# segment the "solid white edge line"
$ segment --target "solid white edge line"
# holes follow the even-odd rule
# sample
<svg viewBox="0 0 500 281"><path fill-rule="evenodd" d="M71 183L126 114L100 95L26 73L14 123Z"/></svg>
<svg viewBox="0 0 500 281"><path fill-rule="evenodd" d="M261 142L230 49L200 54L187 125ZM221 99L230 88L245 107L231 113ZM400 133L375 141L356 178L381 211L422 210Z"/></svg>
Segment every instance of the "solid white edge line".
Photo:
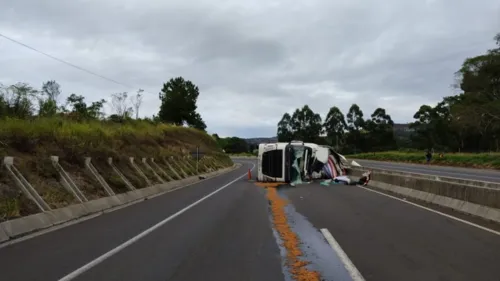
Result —
<svg viewBox="0 0 500 281"><path fill-rule="evenodd" d="M463 223L480 229L500 236L500 232L490 229L474 223L467 221L451 215L446 214L436 210L411 202L402 199L394 196L383 193L373 189L358 185L356 186L358 187L368 191L372 192L391 198L411 205L420 208L440 215L446 217Z"/></svg>
<svg viewBox="0 0 500 281"><path fill-rule="evenodd" d="M131 245L152 232L183 213L219 192L242 178L242 177L247 176L247 172L241 176L240 176L223 186L205 196L170 216L128 240L120 245L96 258L88 263L59 279L59 281L66 281L71 280L77 277L112 256ZM255 164L253 164L252 171L255 167Z"/></svg>
<svg viewBox="0 0 500 281"><path fill-rule="evenodd" d="M324 228L320 229L320 230L323 235L334 252L338 255L352 279L354 281L365 281L364 277L361 274L338 243L329 231L328 229Z"/></svg>
<svg viewBox="0 0 500 281"><path fill-rule="evenodd" d="M35 238L42 235L83 222L100 216L106 214L111 213L130 206L141 203L154 198L160 196L191 186L202 183L208 180L213 179L226 174L237 170L240 166L232 170L188 184L180 186L148 196L120 205L91 214L56 225L35 232L18 238L16 238L0 243L0 249L12 245ZM242 163L252 164L253 163L247 162Z"/></svg>

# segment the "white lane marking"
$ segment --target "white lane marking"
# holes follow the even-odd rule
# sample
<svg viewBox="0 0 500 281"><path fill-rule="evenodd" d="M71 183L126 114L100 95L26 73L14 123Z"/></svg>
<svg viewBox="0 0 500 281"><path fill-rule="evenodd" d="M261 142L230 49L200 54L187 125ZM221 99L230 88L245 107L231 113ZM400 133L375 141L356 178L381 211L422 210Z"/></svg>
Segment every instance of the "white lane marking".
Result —
<svg viewBox="0 0 500 281"><path fill-rule="evenodd" d="M119 210L154 198L160 196L197 184L199 184L211 179L213 179L222 175L232 172L241 167L241 165L229 171L219 174L191 183L168 190L159 193L144 197L128 203L107 209L101 211L96 213L92 214L76 219L72 220L38 231L34 233L7 241L0 244L0 249L10 245L16 244L54 231L60 229L95 218L99 216ZM244 162L242 163L254 164L249 162Z"/></svg>
<svg viewBox="0 0 500 281"><path fill-rule="evenodd" d="M243 177L247 176L248 172L247 172L223 186L205 196L184 208L174 214L142 232L120 245L93 260L88 263L65 276L58 280L61 281L66 281L71 280L77 277L95 266L99 264L108 258L116 254L127 247L131 245L152 232L183 213L219 192L239 180ZM250 169L252 170L255 168L255 164L251 164L254 166Z"/></svg>
<svg viewBox="0 0 500 281"><path fill-rule="evenodd" d="M325 228L320 229L320 230L327 241L336 254L338 255L352 279L354 281L365 281L364 277L361 274L338 243L332 235L326 228Z"/></svg>
<svg viewBox="0 0 500 281"><path fill-rule="evenodd" d="M393 170L401 172L405 172L441 177L443 176L436 173L448 174L443 177L448 177L465 180L482 181L495 184L497 182L482 180L487 179L498 180L500 175L498 176L493 176L483 175L480 173L475 173L467 171L459 172L454 172L446 171L439 169L434 169L434 173L432 173L432 170L418 167L409 167L393 165L377 164L373 166L365 166L365 168L372 168L377 169L379 166L382 169L386 169ZM463 175L468 175L470 178L463 177ZM416 163L411 165L417 165Z"/></svg>
<svg viewBox="0 0 500 281"><path fill-rule="evenodd" d="M500 236L500 232L490 229L474 223L467 221L451 215L446 214L436 210L411 202L401 199L397 197L386 194L363 186L357 185L358 187L366 190L372 192L391 198L400 201L414 206L440 215L449 218L463 223L480 229L491 233Z"/></svg>

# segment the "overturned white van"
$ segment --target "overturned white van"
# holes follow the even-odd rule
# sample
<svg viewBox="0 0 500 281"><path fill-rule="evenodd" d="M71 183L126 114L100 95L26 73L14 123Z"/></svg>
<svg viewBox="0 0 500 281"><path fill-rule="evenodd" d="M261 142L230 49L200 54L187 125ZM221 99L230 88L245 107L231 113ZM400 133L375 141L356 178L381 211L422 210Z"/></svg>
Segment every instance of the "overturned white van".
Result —
<svg viewBox="0 0 500 281"><path fill-rule="evenodd" d="M312 143L306 143L299 141L291 141L293 142L263 143L259 144L258 159L258 171L257 180L263 182L281 182L294 184L313 179L326 178L332 178L346 173L347 161L343 155L337 153L331 147Z"/></svg>

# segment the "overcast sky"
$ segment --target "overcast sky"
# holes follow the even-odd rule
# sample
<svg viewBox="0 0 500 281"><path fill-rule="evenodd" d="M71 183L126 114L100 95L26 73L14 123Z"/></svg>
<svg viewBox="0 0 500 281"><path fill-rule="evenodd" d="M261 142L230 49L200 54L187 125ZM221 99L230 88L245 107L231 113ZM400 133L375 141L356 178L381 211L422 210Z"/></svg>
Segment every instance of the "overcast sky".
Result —
<svg viewBox="0 0 500 281"><path fill-rule="evenodd" d="M450 86L454 81L453 75L466 57L480 54L494 46L493 36L500 31L500 2L496 0L311 0L307 1L263 0L242 1L210 0L0 0L0 33L55 56L133 87L126 88L77 70L8 41L0 37L0 83L7 84L23 81L39 87L43 81L54 79L60 83L65 96L74 93L85 95L88 100L96 100L116 92L146 90L141 115L151 116L159 111L158 93L165 81L181 75L200 87L199 110L208 127L208 131L223 136L258 137L275 136L277 123L282 115L306 104L324 117L331 106L338 106L345 114L352 103L357 103L368 117L376 107L384 107L396 122L409 122L421 103L434 104L444 96L455 93Z"/></svg>

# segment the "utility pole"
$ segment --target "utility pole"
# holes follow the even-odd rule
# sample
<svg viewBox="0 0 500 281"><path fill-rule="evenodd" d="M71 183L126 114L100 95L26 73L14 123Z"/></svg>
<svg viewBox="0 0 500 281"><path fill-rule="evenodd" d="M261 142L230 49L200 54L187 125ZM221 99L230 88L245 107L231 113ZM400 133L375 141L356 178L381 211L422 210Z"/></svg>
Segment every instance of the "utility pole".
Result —
<svg viewBox="0 0 500 281"><path fill-rule="evenodd" d="M198 174L198 170L199 154L199 146L197 146L196 149L196 174Z"/></svg>

